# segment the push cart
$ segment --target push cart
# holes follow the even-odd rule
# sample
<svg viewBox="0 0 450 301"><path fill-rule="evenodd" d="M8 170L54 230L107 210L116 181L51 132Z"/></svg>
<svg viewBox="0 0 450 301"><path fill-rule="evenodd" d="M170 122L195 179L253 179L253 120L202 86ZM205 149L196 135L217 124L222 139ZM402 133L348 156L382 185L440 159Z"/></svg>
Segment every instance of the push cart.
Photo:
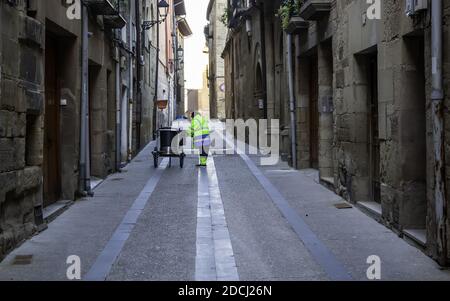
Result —
<svg viewBox="0 0 450 301"><path fill-rule="evenodd" d="M169 164L170 168L172 164L172 158L179 158L180 168L183 168L184 164L184 160L186 156L184 152L179 153L175 153L172 147L172 142L181 132L181 130L177 130L172 128L161 128L159 131L159 136L157 146L152 153L154 160L154 166L156 169L159 165L160 158L170 158ZM179 146L181 147L183 144L183 140L181 139ZM158 148L159 145L159 150Z"/></svg>

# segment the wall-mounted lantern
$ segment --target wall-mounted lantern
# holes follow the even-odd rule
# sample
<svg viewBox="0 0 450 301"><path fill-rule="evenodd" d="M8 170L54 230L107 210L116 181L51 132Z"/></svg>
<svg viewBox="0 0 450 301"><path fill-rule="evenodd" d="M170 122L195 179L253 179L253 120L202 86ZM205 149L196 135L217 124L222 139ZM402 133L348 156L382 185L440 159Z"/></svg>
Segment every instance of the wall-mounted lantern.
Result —
<svg viewBox="0 0 450 301"><path fill-rule="evenodd" d="M184 55L184 50L180 45L177 50L177 56L180 61L183 57Z"/></svg>
<svg viewBox="0 0 450 301"><path fill-rule="evenodd" d="M142 25L143 30L147 30L151 29L154 25L164 23L168 15L169 5L166 0L160 0L157 5L158 9L158 12L156 20L144 21Z"/></svg>

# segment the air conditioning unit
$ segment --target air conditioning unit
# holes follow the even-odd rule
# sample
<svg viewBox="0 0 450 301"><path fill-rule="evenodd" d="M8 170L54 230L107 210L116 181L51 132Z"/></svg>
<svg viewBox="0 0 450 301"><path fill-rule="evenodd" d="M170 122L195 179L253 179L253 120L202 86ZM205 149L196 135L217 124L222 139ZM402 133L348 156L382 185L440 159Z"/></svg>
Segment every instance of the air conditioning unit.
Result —
<svg viewBox="0 0 450 301"><path fill-rule="evenodd" d="M406 0L406 10L405 12L407 16L412 16L417 14L421 11L429 9L428 8L428 0Z"/></svg>

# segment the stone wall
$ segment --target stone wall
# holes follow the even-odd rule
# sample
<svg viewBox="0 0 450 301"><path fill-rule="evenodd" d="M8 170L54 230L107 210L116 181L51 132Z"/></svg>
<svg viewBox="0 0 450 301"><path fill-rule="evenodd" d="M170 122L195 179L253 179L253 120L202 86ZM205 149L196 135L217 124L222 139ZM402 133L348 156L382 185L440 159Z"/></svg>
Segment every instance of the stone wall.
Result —
<svg viewBox="0 0 450 301"><path fill-rule="evenodd" d="M335 187L338 192L352 202L368 201L370 197L369 178L369 134L368 130L369 118L369 76L367 67L369 57L376 57L373 47L377 45L381 22L377 20L371 20L362 25L362 17L368 6L360 1L351 1L344 3L338 1L334 7L333 13L335 17L335 32L333 36L333 50L334 68L336 76L334 85L335 89L334 101L335 131ZM367 52L367 56L357 54Z"/></svg>
<svg viewBox="0 0 450 301"><path fill-rule="evenodd" d="M401 235L408 230L426 230L427 236L426 249L428 254L436 259L436 226L434 200L434 155L432 137L430 96L431 90L430 9L411 18L405 15L405 1L382 0L382 20L369 20L366 14L368 6L364 1L332 1L332 10L328 16L316 22L310 22L309 30L296 39L297 59L296 73L299 168L310 168L309 138L310 130L308 103L311 93L309 84L311 64L317 64L318 71L319 127L319 169L321 177L335 177L331 184L337 193L354 203L371 202L380 204L382 222ZM449 85L449 67L448 48L449 34L448 21L450 1L444 1L444 72L445 90ZM323 113L328 96L332 96L332 115ZM329 59L329 50L331 46L331 65ZM448 106L448 96L446 92L446 106ZM334 152L329 155L330 148Z"/></svg>
<svg viewBox="0 0 450 301"><path fill-rule="evenodd" d="M225 62L226 106L227 118L240 119L279 119L281 128L280 151L283 159L288 161L291 156L289 109L286 67L285 44L286 40L281 27L281 23L276 13L281 1L257 1L257 7L251 8L248 12L251 22L251 34L247 33L245 20L241 19L237 22L237 26L228 32L226 46L223 55Z"/></svg>
<svg viewBox="0 0 450 301"><path fill-rule="evenodd" d="M80 32L81 28L80 20L69 20L66 16L67 7L60 0L30 1L19 0L10 2L0 1L0 179L0 260L16 246L43 226L42 208L50 203L44 200L46 179L44 170L45 164L45 136L51 129L45 127L46 97L58 108L54 143L58 143L59 163L57 184L49 186L58 186L57 200L76 200L78 187L81 74L80 66L81 46ZM93 34L90 40L89 58L90 72L90 114L91 172L93 176L104 177L114 171L115 155L115 114L116 107L114 55L111 39L111 32L104 28L100 17L91 16L89 20L89 29ZM56 41L53 57L56 71L57 89L54 100L46 93L45 80L49 73L46 69L46 56L49 52L50 40Z"/></svg>
<svg viewBox="0 0 450 301"><path fill-rule="evenodd" d="M450 107L450 42L450 0L443 0L444 15L444 19L443 34L444 42L443 65L444 84L445 98L445 107L448 108ZM447 196L447 256L450 262L450 188L450 178L449 174L450 166L450 113L448 109L444 110L445 127L445 136L446 141L445 145L447 180L446 178ZM426 64L430 64L429 60ZM429 49L426 51L430 51Z"/></svg>
<svg viewBox="0 0 450 301"><path fill-rule="evenodd" d="M42 50L44 46L44 29L41 23L27 16L24 1L17 1L16 5L11 5L4 1L0 1L0 26L1 30L0 45L0 137L0 260L15 246L31 235L36 230L35 213L41 211L34 209L42 206L42 171L40 167L42 163L43 89L43 69Z"/></svg>
<svg viewBox="0 0 450 301"><path fill-rule="evenodd" d="M226 25L222 23L221 18L227 7L227 0L211 0L209 15L208 14L210 35L209 42L209 61L210 83L210 112L212 118L217 118L222 120L226 118L225 105L225 93L221 90L221 86L225 83L224 74L224 61L221 56L225 46L227 31Z"/></svg>
<svg viewBox="0 0 450 301"><path fill-rule="evenodd" d="M254 95L255 91L256 65L262 63L261 43L262 43L260 28L258 25L260 21L260 16L256 11L253 12L251 20L254 30L251 37L249 37L245 29L245 24L240 24L238 29L233 32L231 39L232 39L230 47L233 47L234 59L234 94L237 110L236 118L246 119L253 118L258 119L263 116L263 112L259 107Z"/></svg>

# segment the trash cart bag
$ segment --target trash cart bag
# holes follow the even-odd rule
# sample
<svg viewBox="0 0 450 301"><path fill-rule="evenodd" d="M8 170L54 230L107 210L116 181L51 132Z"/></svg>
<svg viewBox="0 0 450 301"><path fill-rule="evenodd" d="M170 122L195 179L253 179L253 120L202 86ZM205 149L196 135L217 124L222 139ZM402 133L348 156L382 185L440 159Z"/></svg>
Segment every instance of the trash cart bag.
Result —
<svg viewBox="0 0 450 301"><path fill-rule="evenodd" d="M171 128L163 128L161 129L160 130L160 151L167 154L171 154L172 152L172 142L175 137L179 134L179 131Z"/></svg>

